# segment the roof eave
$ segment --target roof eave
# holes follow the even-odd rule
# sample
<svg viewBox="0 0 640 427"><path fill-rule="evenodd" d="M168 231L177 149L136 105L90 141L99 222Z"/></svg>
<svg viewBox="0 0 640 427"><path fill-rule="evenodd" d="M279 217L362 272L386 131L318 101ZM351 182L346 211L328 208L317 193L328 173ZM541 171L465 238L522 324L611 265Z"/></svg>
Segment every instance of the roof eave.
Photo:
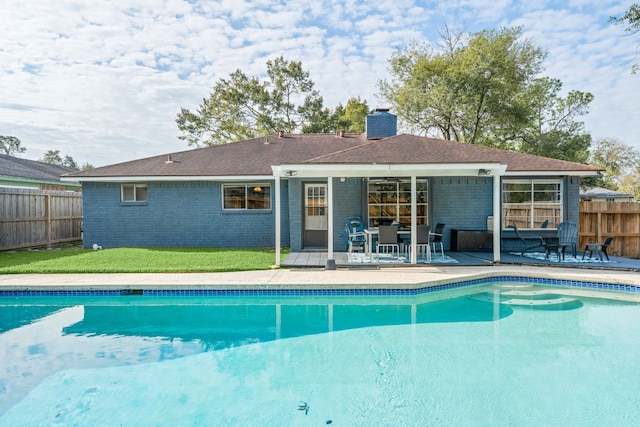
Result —
<svg viewBox="0 0 640 427"><path fill-rule="evenodd" d="M273 175L234 175L220 176L204 175L202 176L122 176L100 177L64 177L60 180L67 181L90 182L112 182L116 183L121 182L163 182L172 181L176 182L197 181L252 181L273 179Z"/></svg>
<svg viewBox="0 0 640 427"><path fill-rule="evenodd" d="M486 163L427 164L319 164L285 164L278 166L271 166L275 176L288 177L294 176L299 177L326 177L330 176L349 177L374 177L397 176L470 176L503 175L506 169L506 164ZM481 175L480 170L486 171Z"/></svg>
<svg viewBox="0 0 640 427"><path fill-rule="evenodd" d="M560 170L554 171L537 171L533 170L529 171L511 171L507 170L504 176L508 177L515 176L573 176L582 177L597 176L601 173L598 171L564 171Z"/></svg>

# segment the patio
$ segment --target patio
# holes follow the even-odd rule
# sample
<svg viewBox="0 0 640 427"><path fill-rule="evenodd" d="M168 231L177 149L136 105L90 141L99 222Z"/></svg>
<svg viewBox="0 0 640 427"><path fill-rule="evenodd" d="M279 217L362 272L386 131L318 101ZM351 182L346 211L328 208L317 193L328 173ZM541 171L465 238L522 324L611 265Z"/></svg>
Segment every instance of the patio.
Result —
<svg viewBox="0 0 640 427"><path fill-rule="evenodd" d="M602 261L596 256L582 260L582 252L578 252L575 259L567 253L565 260L559 260L552 255L548 260L544 258L544 253L536 252L527 253L523 258L519 253L511 252L501 252L499 265L523 265L563 267L587 269L640 271L640 260L610 256L610 261ZM449 267L464 266L494 266L493 253L487 252L461 252L445 251L445 258L434 252L430 264L423 259L418 259L416 266L445 266ZM373 262L361 253L334 252L335 266L343 268L351 268L376 269L382 267L407 266L411 265L407 259L407 255L401 256L400 261L388 259L384 257L377 263L377 259ZM282 263L282 267L299 268L325 268L327 261L328 252L316 251L302 251L300 252L291 252Z"/></svg>

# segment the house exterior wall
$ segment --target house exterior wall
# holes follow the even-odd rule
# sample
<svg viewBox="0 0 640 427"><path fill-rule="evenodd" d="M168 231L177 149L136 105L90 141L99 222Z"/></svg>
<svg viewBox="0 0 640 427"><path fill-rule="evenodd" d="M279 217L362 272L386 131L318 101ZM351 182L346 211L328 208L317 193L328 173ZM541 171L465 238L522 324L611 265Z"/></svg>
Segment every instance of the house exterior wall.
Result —
<svg viewBox="0 0 640 427"><path fill-rule="evenodd" d="M83 182L83 222L84 246L89 248L95 243L105 247L234 247L273 247L275 240L275 192L272 188L272 209L267 211L222 211L221 182L148 182L148 201L144 203L121 203L120 198L121 187L119 183ZM443 240L445 250L450 250L450 230L454 228L466 230L486 230L488 216L492 215L493 186L491 177L432 177L429 181L429 222L433 228L438 221L446 224ZM345 251L344 224L349 216L358 216L367 221L366 181L361 178L347 178L344 183L334 177L333 185L334 251ZM281 245L296 251L302 251L303 179L292 178L281 182ZM564 182L564 219L578 223L579 213L579 178L565 177ZM517 250L506 245L503 238L503 250Z"/></svg>
<svg viewBox="0 0 640 427"><path fill-rule="evenodd" d="M334 178L333 182L334 196L334 204L333 208L334 222L334 252L346 251L347 247L347 236L345 236L344 229L346 222L349 217L359 217L364 220L366 217L367 203L365 198L363 202L363 188L365 188L362 178L346 178L344 183L340 182L339 178Z"/></svg>
<svg viewBox="0 0 640 427"><path fill-rule="evenodd" d="M290 236L290 247L292 251L300 251L302 248L302 216L303 212L302 201L302 179L290 178L288 181L288 205L283 205L283 211L285 206L288 206L289 225L288 228ZM283 220L283 229L286 223Z"/></svg>
<svg viewBox="0 0 640 427"><path fill-rule="evenodd" d="M565 191L565 216L564 220L574 222L579 225L579 214L580 192L580 177L566 177L564 181Z"/></svg>
<svg viewBox="0 0 640 427"><path fill-rule="evenodd" d="M450 229L477 230L487 230L487 217L493 214L493 186L491 177L434 177L429 180L430 206L431 204L429 223L433 230L438 222L445 223L443 238L443 244L445 251L450 249Z"/></svg>
<svg viewBox="0 0 640 427"><path fill-rule="evenodd" d="M362 196L363 186L362 178L346 178L345 182L340 182L340 178L333 178L333 213L334 229L333 233L334 245L333 244L334 251L345 251L346 245L346 238L343 231L347 218L354 216L364 218L364 213L366 210L366 203L363 208ZM300 251L304 249L302 240L303 234L303 184L306 182L322 182L322 180L293 178L288 180L289 184L288 188L289 204L288 212L290 221L288 230L290 234L291 251Z"/></svg>
<svg viewBox="0 0 640 427"><path fill-rule="evenodd" d="M83 245L89 249L94 243L106 248L113 247L266 247L273 247L275 242L275 210L257 211L222 211L221 182L148 182L148 202L138 203L121 203L121 186L117 183L106 183L84 182L83 187ZM283 206L288 205L287 182L282 182ZM283 246L289 246L289 233L285 226L281 237ZM286 225L289 220L287 211L282 213L282 223ZM272 208L275 202L275 191L272 191Z"/></svg>

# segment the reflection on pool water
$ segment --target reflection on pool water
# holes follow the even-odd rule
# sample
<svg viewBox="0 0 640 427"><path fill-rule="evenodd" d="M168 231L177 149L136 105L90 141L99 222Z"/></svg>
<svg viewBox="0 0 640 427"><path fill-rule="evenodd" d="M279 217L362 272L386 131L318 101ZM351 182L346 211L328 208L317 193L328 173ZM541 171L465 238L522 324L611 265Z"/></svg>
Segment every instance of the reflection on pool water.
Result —
<svg viewBox="0 0 640 427"><path fill-rule="evenodd" d="M0 297L0 426L62 425L134 425L624 425L640 416L637 386L640 373L633 355L640 354L640 308L637 295L621 296L631 301L605 299L613 293L511 284L486 284L414 296L216 297Z"/></svg>

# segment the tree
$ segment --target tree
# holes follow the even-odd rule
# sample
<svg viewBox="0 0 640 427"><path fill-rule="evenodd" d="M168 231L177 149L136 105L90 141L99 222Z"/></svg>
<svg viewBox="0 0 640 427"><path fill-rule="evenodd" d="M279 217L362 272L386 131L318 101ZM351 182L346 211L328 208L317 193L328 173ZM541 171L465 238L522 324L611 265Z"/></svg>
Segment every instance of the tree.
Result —
<svg viewBox="0 0 640 427"><path fill-rule="evenodd" d="M339 131L343 130L349 133L365 133L365 126L366 116L372 112L366 101L362 101L359 96L348 100L345 108L339 103L334 112L335 122L333 131Z"/></svg>
<svg viewBox="0 0 640 427"><path fill-rule="evenodd" d="M634 182L640 181L640 152L628 145L626 145L615 139L602 139L597 141L592 150L589 159L589 163L605 170L600 176L592 178L587 178L582 180L583 185L587 187L601 187L616 191L621 190L625 182L627 187ZM640 188L631 191L625 190L631 194L639 192Z"/></svg>
<svg viewBox="0 0 640 427"><path fill-rule="evenodd" d="M640 30L640 5L636 3L630 6L629 10L621 17L612 17L611 20L616 24L623 24L627 25L624 31L634 34L638 33ZM637 62L632 67L632 73L636 73L640 66Z"/></svg>
<svg viewBox="0 0 640 427"><path fill-rule="evenodd" d="M589 105L593 99L593 94L577 91L570 91L565 98L559 96L562 86L561 80L544 77L535 79L524 94L522 105L529 110L527 125L518 130L514 128L514 134L519 142L516 147L522 152L542 156L583 163L587 161L592 140L591 135L584 130L584 123L578 120L578 117L587 113Z"/></svg>
<svg viewBox="0 0 640 427"><path fill-rule="evenodd" d="M283 130L290 133L301 130L324 129L328 127L330 122L330 111L323 109L323 101L309 76L309 72L302 69L301 62L287 61L281 56L273 61L267 61L267 80L262 82L256 77L248 77L239 69L229 75L229 79L221 79L216 83L210 96L206 98L195 112L182 108L177 117L176 122L182 134L179 138L187 141L189 146L213 145L258 137Z"/></svg>
<svg viewBox="0 0 640 427"><path fill-rule="evenodd" d="M78 170L80 169L74 159L70 155L66 155L62 158L59 150L48 150L38 161L45 163L52 164Z"/></svg>
<svg viewBox="0 0 640 427"><path fill-rule="evenodd" d="M0 136L0 152L13 157L14 154L23 153L26 151L26 148L21 145L21 141L16 137L12 136Z"/></svg>
<svg viewBox="0 0 640 427"><path fill-rule="evenodd" d="M634 195L636 201L640 201L640 166L638 166L633 172L623 176L620 181L619 191Z"/></svg>
<svg viewBox="0 0 640 427"><path fill-rule="evenodd" d="M392 81L379 81L380 96L392 105L402 122L414 132L464 142L509 148L513 140L511 132L527 122L527 109L522 106L522 95L542 66L545 53L530 41L521 39L522 31L520 27L488 30L473 34L466 41L464 32L451 32L448 28L442 33L440 47L414 41L407 49L396 52L389 60Z"/></svg>
<svg viewBox="0 0 640 427"><path fill-rule="evenodd" d="M589 92L572 91L565 97L559 96L563 84L557 79L536 77L542 70L545 53L529 40L522 40L520 27L484 31L465 37L463 32L442 31L439 47L414 41L407 49L396 52L389 61L392 80L379 82L380 93L394 108L403 124L418 133L469 143L514 150L549 157L580 162L586 161L591 139L579 117L587 112L593 97Z"/></svg>

